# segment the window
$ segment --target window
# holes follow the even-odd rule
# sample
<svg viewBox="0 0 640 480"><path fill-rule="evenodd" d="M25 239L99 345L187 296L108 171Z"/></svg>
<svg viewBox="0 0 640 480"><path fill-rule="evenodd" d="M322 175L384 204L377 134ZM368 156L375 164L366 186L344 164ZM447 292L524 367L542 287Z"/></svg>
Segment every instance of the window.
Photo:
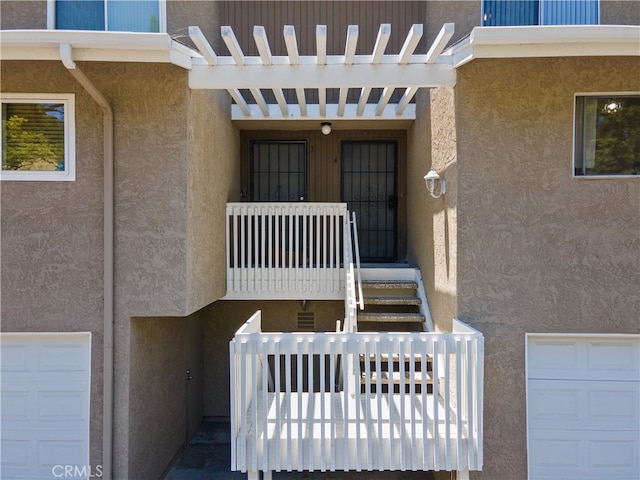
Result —
<svg viewBox="0 0 640 480"><path fill-rule="evenodd" d="M166 6L166 0L49 0L49 29L85 30L96 30L142 32L166 32L165 14Z"/></svg>
<svg viewBox="0 0 640 480"><path fill-rule="evenodd" d="M531 25L586 25L599 23L599 0L483 0L483 26L508 26Z"/></svg>
<svg viewBox="0 0 640 480"><path fill-rule="evenodd" d="M2 134L0 144L2 156L2 168L0 175L1 180L54 181L75 181L75 137L74 114L74 94L48 94L44 95L10 94L2 93Z"/></svg>
<svg viewBox="0 0 640 480"><path fill-rule="evenodd" d="M575 102L575 121L574 164L576 176L640 176L640 94L598 94L596 95L577 95Z"/></svg>

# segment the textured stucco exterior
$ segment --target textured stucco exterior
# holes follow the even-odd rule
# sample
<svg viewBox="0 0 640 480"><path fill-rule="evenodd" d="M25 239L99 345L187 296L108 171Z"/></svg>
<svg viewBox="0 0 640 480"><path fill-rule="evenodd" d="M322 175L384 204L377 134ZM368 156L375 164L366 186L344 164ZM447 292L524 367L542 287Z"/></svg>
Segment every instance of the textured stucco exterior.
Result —
<svg viewBox="0 0 640 480"><path fill-rule="evenodd" d="M176 66L147 64L80 64L81 68L108 100L114 110L115 206L115 348L114 472L117 478L127 477L129 468L144 468L149 457L133 452L141 446L134 405L137 380L131 369L141 347L133 342L132 317L186 317L225 294L225 262L224 219L226 202L237 199L239 191L238 133L228 120L229 101L223 93L189 91L186 72ZM2 62L2 92L76 93L76 182L2 182L2 331L91 331L93 335L91 426L91 461L95 466L101 464L102 432L103 234L103 138L102 111L59 62ZM149 364L135 367L144 370Z"/></svg>
<svg viewBox="0 0 640 480"><path fill-rule="evenodd" d="M0 29L45 29L47 26L47 0L0 0Z"/></svg>
<svg viewBox="0 0 640 480"><path fill-rule="evenodd" d="M458 172L457 291L458 317L483 332L485 338L484 471L473 478L525 478L527 473L525 391L525 332L584 333L640 333L640 183L639 179L572 179L573 102L575 92L619 92L640 90L640 63L637 58L582 58L570 59L477 60L459 69L456 90L457 164Z"/></svg>
<svg viewBox="0 0 640 480"><path fill-rule="evenodd" d="M92 367L90 417L90 459L93 465L100 464L102 445L102 399L103 309L102 305L103 273L102 114L97 105L59 62L28 63L4 61L1 66L1 91L15 93L71 93L75 95L76 116L75 120L77 173L75 182L2 182L0 186L1 223L0 228L1 331L6 332L43 332L92 331Z"/></svg>
<svg viewBox="0 0 640 480"><path fill-rule="evenodd" d="M188 110L188 135L187 224L187 285L186 314L196 311L226 294L226 203L240 200L239 131L229 122L230 98L225 91L190 91Z"/></svg>
<svg viewBox="0 0 640 480"><path fill-rule="evenodd" d="M600 24L621 25L640 25L640 9L637 0L600 0Z"/></svg>
<svg viewBox="0 0 640 480"><path fill-rule="evenodd" d="M443 87L420 93L417 99L417 118L408 133L408 167L407 171L408 195L408 262L420 268L427 295L430 310L436 331L451 331L451 320L456 316L457 242L457 174L455 104L455 93L453 89ZM446 194L437 199L432 198L427 191L423 177L433 167L446 182Z"/></svg>
<svg viewBox="0 0 640 480"><path fill-rule="evenodd" d="M176 455L183 448L192 427L188 427L189 420L195 420L200 423L202 416L202 350L202 319L204 311L200 311L186 318L134 318L131 322L131 367L130 388L132 392L129 407L129 439L130 445L128 479L160 478ZM187 369L192 379L187 381Z"/></svg>

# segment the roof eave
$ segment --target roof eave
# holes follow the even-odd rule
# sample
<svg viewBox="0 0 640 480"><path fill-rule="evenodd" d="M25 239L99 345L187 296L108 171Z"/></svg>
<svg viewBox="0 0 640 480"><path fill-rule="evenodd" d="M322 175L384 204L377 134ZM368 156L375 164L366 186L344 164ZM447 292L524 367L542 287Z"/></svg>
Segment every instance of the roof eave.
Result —
<svg viewBox="0 0 640 480"><path fill-rule="evenodd" d="M640 56L640 26L630 25L565 25L561 26L526 26L504 27L475 27L469 36L443 53L452 56L455 69L474 59L485 58L508 58L602 56Z"/></svg>
<svg viewBox="0 0 640 480"><path fill-rule="evenodd" d="M85 61L165 63L171 63L190 70L193 57L200 57L199 53L173 40L165 33L105 32L66 30L2 30L0 34L0 60L60 60L59 48L61 44L69 44L73 49L74 60Z"/></svg>

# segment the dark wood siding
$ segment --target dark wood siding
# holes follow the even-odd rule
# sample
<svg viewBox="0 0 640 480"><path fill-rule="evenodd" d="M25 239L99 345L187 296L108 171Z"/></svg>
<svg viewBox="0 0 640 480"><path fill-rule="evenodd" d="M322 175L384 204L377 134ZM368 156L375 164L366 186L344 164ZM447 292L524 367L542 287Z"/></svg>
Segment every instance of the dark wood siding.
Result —
<svg viewBox="0 0 640 480"><path fill-rule="evenodd" d="M397 187L398 197L398 258L403 260L406 250L406 157L407 153L406 138L406 130L335 130L328 136L323 135L319 129L307 131L251 131L245 130L241 132L241 187L249 192L249 171L250 159L249 148L252 140L306 140L308 152L307 174L308 178L308 202L341 202L341 186L340 149L342 140L387 140L396 141L398 145L398 183Z"/></svg>
<svg viewBox="0 0 640 480"><path fill-rule="evenodd" d="M347 28L350 25L359 25L359 37L356 54L370 54L373 49L380 23L390 23L392 28L390 39L386 52L398 54L412 24L424 24L426 20L426 1L318 1L225 1L221 3L220 20L222 25L228 25L232 27L245 54L250 55L259 55L253 37L253 25L260 25L265 27L273 55L286 55L283 33L284 25L294 25L300 54L305 55L316 55L315 25L327 25L327 54L332 55L344 54ZM426 53L426 42L423 37L415 53ZM222 54L229 54L224 48Z"/></svg>

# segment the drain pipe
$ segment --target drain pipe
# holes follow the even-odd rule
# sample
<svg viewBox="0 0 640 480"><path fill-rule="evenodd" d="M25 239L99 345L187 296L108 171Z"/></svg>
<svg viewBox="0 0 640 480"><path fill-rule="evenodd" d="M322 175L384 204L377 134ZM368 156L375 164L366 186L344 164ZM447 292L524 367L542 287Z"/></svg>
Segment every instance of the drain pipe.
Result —
<svg viewBox="0 0 640 480"><path fill-rule="evenodd" d="M107 100L77 66L72 57L72 46L64 42L60 46L60 56L63 64L71 74L100 106L103 112L103 137L104 153L103 163L104 169L103 178L104 200L103 207L104 227L103 250L104 261L103 280L104 298L103 359L103 453L102 478L108 480L112 479L113 439L113 400L114 396L113 373L114 367L113 344L114 320L114 245L114 218L113 207L114 203L113 154L114 133L113 122L113 112Z"/></svg>

